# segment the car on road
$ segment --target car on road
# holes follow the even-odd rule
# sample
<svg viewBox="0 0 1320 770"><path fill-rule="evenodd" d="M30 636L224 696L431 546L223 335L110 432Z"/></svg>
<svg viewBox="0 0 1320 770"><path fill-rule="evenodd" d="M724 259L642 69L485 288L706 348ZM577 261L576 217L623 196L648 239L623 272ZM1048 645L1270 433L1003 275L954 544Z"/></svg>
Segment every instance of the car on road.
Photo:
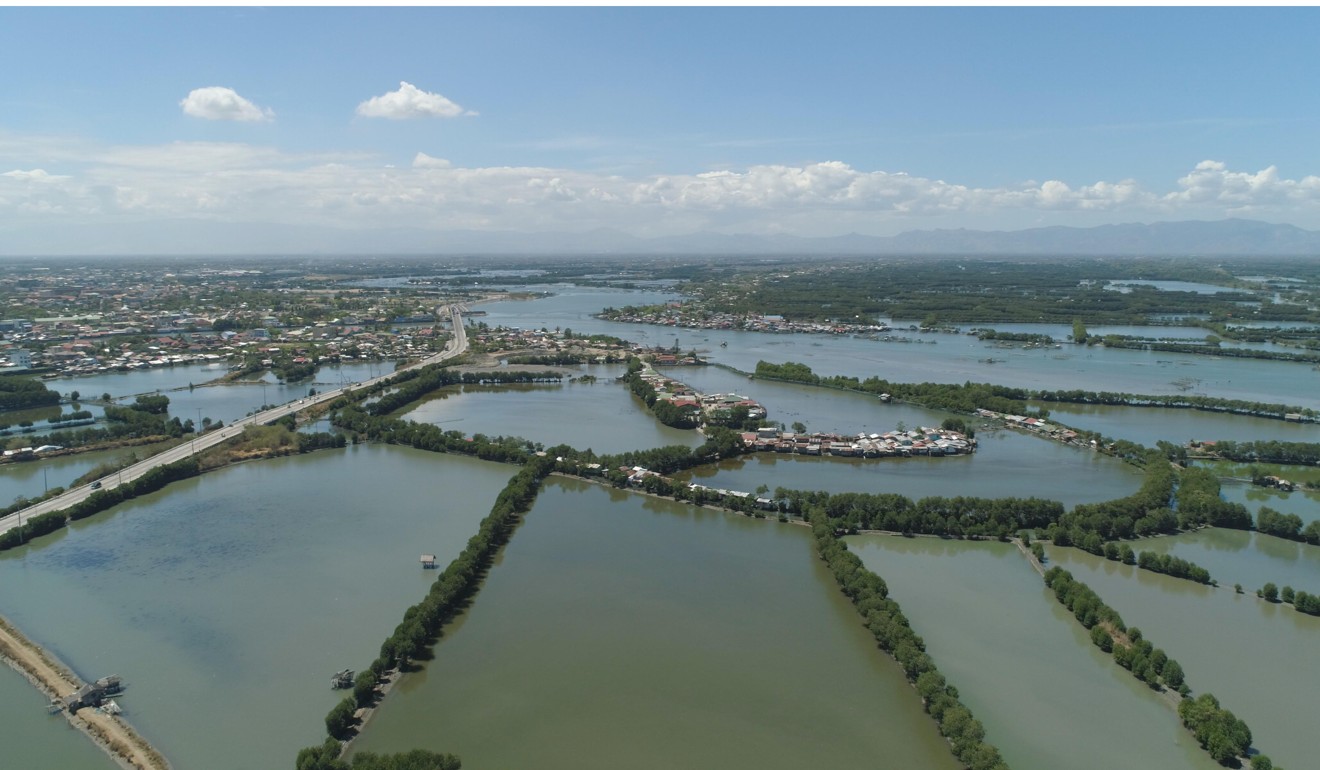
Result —
<svg viewBox="0 0 1320 770"><path fill-rule="evenodd" d="M90 488L93 489L100 489L102 485L101 481L98 480L91 483Z"/></svg>

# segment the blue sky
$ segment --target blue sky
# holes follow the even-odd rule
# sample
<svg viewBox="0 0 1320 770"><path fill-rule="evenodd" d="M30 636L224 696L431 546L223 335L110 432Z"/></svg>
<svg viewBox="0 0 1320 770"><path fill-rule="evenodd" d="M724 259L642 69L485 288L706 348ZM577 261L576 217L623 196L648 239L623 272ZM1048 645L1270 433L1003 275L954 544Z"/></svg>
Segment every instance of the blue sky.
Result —
<svg viewBox="0 0 1320 770"><path fill-rule="evenodd" d="M996 229L1241 216L1320 229L1320 56L1320 12L1315 9L671 8L533 8L271 9L245 8L0 9L0 239L76 226L129 228L189 219L255 226L576 232L605 227L643 236L695 232L883 235L942 226Z"/></svg>

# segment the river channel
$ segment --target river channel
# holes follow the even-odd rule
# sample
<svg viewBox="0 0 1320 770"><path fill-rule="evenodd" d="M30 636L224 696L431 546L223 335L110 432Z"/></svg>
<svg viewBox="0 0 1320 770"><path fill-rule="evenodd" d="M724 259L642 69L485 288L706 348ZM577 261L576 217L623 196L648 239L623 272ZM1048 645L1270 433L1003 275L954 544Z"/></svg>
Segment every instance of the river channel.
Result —
<svg viewBox="0 0 1320 770"><path fill-rule="evenodd" d="M419 569L419 554L432 552L445 564L459 553L515 468L459 456L440 455L392 446L361 446L232 467L183 482L73 525L66 531L0 555L0 608L30 638L55 652L85 680L118 673L129 685L121 703L130 721L180 769L224 767L260 770L290 766L298 749L324 740L324 716L341 696L327 685L333 672L367 665L407 607L423 597L436 573ZM6 744L27 742L27 735L6 732Z"/></svg>
<svg viewBox="0 0 1320 770"><path fill-rule="evenodd" d="M1013 544L869 535L848 537L849 547L886 582L914 629L921 635L941 672L959 689L961 699L986 726L987 736L1014 770L1110 770L1114 767L1211 770L1218 767L1180 724L1175 712L1098 650Z"/></svg>
<svg viewBox="0 0 1320 770"><path fill-rule="evenodd" d="M423 672L404 680L387 699L354 745L356 750L389 751L421 748L458 753L466 766L553 770L709 768L874 768L882 756L885 766L934 769L958 767L896 665L879 651L813 551L810 534L804 527L760 521L606 489L575 480L552 479L502 556L463 623L446 633Z"/></svg>
<svg viewBox="0 0 1320 770"><path fill-rule="evenodd" d="M556 296L534 301L501 301L476 306L488 315L475 319L489 324L525 328L570 328L576 333L604 333L650 345L705 351L713 360L751 372L759 359L776 363L797 360L823 375L876 376L897 382L989 382L1023 388L1069 390L1076 389L1174 395L1182 393L1320 408L1320 376L1310 365L1279 361L1230 358L1064 344L1054 347L1001 346L964 334L893 332L894 341L889 342L842 335L782 334L694 329L604 321L590 317L604 307L640 306L674 300L675 295L662 292L638 292L559 285L525 287L556 292Z"/></svg>

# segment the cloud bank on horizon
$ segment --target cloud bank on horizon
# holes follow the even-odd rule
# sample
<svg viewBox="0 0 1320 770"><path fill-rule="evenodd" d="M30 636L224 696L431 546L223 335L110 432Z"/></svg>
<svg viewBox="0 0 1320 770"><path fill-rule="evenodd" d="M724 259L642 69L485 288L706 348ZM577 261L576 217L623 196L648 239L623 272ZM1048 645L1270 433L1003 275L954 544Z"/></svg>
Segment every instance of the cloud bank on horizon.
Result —
<svg viewBox="0 0 1320 770"><path fill-rule="evenodd" d="M198 218L236 223L255 222L359 228L404 226L438 230L458 229L582 231L606 226L646 236L703 231L821 235L855 231L879 234L942 224L958 214L1001 218L1062 212L1115 214L1126 220L1311 215L1320 208L1320 177L1284 178L1275 167L1239 172L1216 160L1203 160L1163 191L1146 189L1132 180L1101 181L1074 187L1056 179L1001 187L978 187L896 171L858 169L838 160L792 165L771 164L703 172L627 176L556 167L464 167L417 150L410 165L398 168L368 154L286 153L272 147L240 143L180 142L154 146L104 146L45 138L41 143L50 166L14 167L0 173L0 220L58 224ZM18 137L0 138L0 159L14 163L30 143Z"/></svg>

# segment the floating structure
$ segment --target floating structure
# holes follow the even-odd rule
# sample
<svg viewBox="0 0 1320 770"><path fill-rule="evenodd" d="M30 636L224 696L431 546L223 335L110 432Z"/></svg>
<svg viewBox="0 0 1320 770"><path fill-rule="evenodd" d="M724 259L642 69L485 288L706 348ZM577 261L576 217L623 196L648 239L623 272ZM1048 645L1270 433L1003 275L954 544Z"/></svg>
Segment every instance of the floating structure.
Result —
<svg viewBox="0 0 1320 770"><path fill-rule="evenodd" d="M741 434L745 444L754 450L817 456L856 457L869 458L924 456L939 457L973 453L977 447L977 440L957 431L922 427L916 430L850 435L827 433L799 434L779 431L773 428L765 428Z"/></svg>
<svg viewBox="0 0 1320 770"><path fill-rule="evenodd" d="M342 689L347 689L353 687L355 672L350 669L344 669L331 676L331 686L333 690Z"/></svg>
<svg viewBox="0 0 1320 770"><path fill-rule="evenodd" d="M438 567L437 562L437 557L432 554L424 554L420 556L420 563L424 569L435 569Z"/></svg>

